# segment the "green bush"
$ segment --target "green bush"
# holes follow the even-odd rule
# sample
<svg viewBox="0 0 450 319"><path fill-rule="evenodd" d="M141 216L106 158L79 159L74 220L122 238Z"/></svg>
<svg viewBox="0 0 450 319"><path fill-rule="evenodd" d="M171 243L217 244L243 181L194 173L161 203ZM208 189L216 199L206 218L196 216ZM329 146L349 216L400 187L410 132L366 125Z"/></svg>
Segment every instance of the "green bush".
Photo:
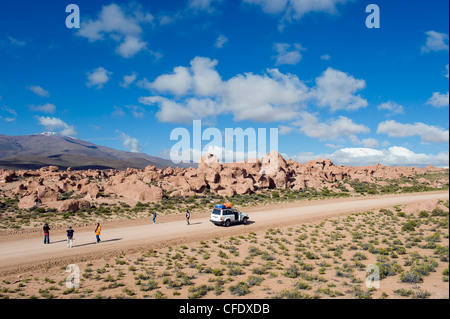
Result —
<svg viewBox="0 0 450 319"><path fill-rule="evenodd" d="M414 220L411 220L402 225L402 231L405 231L410 232L415 231L415 226L416 228L417 224Z"/></svg>
<svg viewBox="0 0 450 319"><path fill-rule="evenodd" d="M421 212L420 210L419 217L421 218L425 218L429 217L429 213L427 211L423 210Z"/></svg>
<svg viewBox="0 0 450 319"><path fill-rule="evenodd" d="M249 284L246 282L240 282L236 285L228 287L230 291L233 295L242 296L246 295L250 293Z"/></svg>
<svg viewBox="0 0 450 319"><path fill-rule="evenodd" d="M400 280L403 283L421 283L423 280L422 276L418 273L415 271L410 270L410 271L407 272L402 274L401 273Z"/></svg>
<svg viewBox="0 0 450 319"><path fill-rule="evenodd" d="M449 213L438 207L436 207L432 212L432 216L441 216L445 217L449 215Z"/></svg>
<svg viewBox="0 0 450 319"><path fill-rule="evenodd" d="M300 276L300 270L298 266L294 264L293 264L287 268L284 273L284 277L285 276L289 278L296 278Z"/></svg>

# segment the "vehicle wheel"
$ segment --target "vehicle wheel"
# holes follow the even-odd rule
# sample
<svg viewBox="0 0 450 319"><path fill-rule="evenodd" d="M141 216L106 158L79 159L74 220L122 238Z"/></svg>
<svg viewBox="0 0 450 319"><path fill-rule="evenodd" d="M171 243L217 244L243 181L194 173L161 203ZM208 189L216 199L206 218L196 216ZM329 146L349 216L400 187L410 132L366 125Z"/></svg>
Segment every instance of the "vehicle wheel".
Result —
<svg viewBox="0 0 450 319"><path fill-rule="evenodd" d="M243 223L244 225L247 224L248 220L248 218L246 217L243 218Z"/></svg>
<svg viewBox="0 0 450 319"><path fill-rule="evenodd" d="M231 223L229 219L225 221L225 226L228 227L229 227Z"/></svg>

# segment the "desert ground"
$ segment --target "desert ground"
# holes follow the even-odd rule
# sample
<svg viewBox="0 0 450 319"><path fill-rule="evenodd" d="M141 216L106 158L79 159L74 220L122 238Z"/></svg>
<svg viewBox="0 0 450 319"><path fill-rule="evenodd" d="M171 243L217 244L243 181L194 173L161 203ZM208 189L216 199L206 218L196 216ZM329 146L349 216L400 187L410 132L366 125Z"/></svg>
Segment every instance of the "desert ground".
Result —
<svg viewBox="0 0 450 319"><path fill-rule="evenodd" d="M43 245L43 235L35 229L0 233L0 297L14 299L47 299L158 298L222 299L233 298L257 299L272 298L298 298L389 299L412 298L449 299L448 270L448 206L448 191L359 197L318 200L243 208L250 216L251 223L227 228L212 225L209 221L209 210L193 214L190 226L186 224L183 214L159 216L156 225L148 218L104 222L100 245L95 243L94 224L76 226L74 248L67 248L64 228L60 227L51 232L51 245ZM380 277L379 287L368 288L366 267L375 265ZM80 273L80 287L70 286L74 272L66 267L75 264Z"/></svg>

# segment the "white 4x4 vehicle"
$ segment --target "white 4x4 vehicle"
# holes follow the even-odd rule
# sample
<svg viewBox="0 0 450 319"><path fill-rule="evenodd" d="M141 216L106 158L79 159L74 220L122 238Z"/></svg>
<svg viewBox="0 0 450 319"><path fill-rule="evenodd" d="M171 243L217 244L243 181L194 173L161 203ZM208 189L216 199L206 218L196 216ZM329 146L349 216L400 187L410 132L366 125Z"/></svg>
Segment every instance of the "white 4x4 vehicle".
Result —
<svg viewBox="0 0 450 319"><path fill-rule="evenodd" d="M234 208L226 208L223 206L218 205L212 210L210 221L216 225L220 225L228 227L232 224L238 223L247 224L249 218L248 214L240 212Z"/></svg>

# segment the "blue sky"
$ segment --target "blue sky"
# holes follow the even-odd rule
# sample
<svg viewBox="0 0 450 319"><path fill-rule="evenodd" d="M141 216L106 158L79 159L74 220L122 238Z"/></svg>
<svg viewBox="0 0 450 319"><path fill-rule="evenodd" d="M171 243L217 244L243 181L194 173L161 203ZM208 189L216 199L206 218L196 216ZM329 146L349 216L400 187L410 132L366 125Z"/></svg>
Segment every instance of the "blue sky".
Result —
<svg viewBox="0 0 450 319"><path fill-rule="evenodd" d="M279 128L278 150L286 157L302 162L321 157L343 165L423 165L449 166L449 117L448 82L449 41L448 0L389 1L335 0L218 0L120 1L53 0L37 1L17 0L0 3L0 134L24 135L50 131L118 149L168 157L175 142L170 140L170 134L175 128L184 127L192 131L193 120L202 120L203 128ZM81 29L67 29L66 24L66 5L77 3L81 16ZM366 6L373 2L380 8L380 28L366 28Z"/></svg>

